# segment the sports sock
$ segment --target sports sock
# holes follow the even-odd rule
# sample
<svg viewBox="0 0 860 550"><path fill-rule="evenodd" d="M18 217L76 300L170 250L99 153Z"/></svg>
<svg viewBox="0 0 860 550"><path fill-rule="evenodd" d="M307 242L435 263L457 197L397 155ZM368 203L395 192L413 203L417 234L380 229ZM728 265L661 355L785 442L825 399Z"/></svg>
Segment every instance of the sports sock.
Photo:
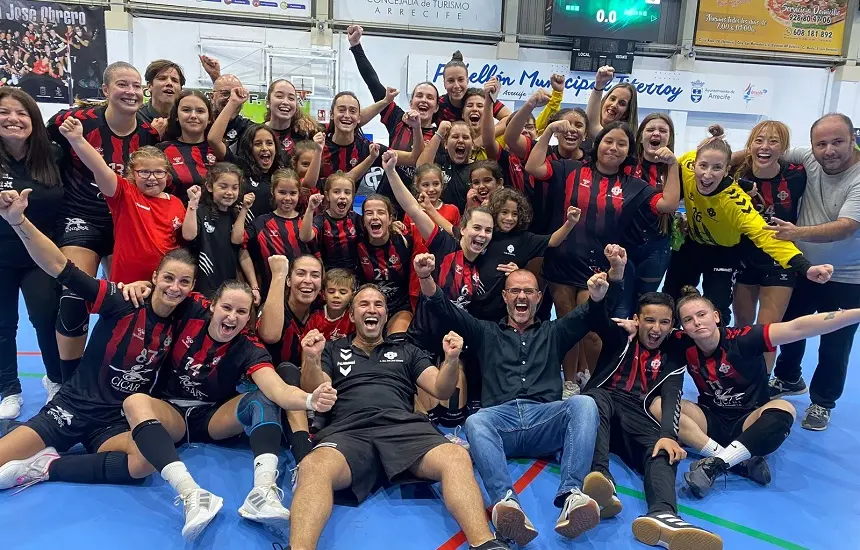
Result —
<svg viewBox="0 0 860 550"><path fill-rule="evenodd" d="M731 467L735 466L741 462L748 459L752 456L749 451L744 445L737 441L734 441L715 456L720 459L721 459Z"/></svg>
<svg viewBox="0 0 860 550"><path fill-rule="evenodd" d="M254 487L268 487L276 484L277 469L278 463L278 457L276 454L266 453L254 457Z"/></svg>
<svg viewBox="0 0 860 550"><path fill-rule="evenodd" d="M714 457L724 450L724 448L712 439L708 439L708 442L699 451L699 453L706 457Z"/></svg>
<svg viewBox="0 0 860 550"><path fill-rule="evenodd" d="M112 451L93 454L63 456L51 463L49 470L49 481L57 481L73 483L134 485L143 483L146 478L136 479L131 476L128 469L128 454Z"/></svg>
<svg viewBox="0 0 860 550"><path fill-rule="evenodd" d="M252 429L249 434L249 443L254 456L258 456L264 454L271 454L277 456L279 453L282 430L280 424L262 424Z"/></svg>
<svg viewBox="0 0 860 550"><path fill-rule="evenodd" d="M763 411L758 420L754 423L738 437L737 441L745 446L753 456L765 456L777 450L789 435L794 419L792 415L786 411L779 409L768 409Z"/></svg>
<svg viewBox="0 0 860 550"><path fill-rule="evenodd" d="M177 461L166 465L161 471L161 475L180 496L184 497L200 487L194 480L189 473L184 463Z"/></svg>
<svg viewBox="0 0 860 550"><path fill-rule="evenodd" d="M306 431L292 432L289 437L290 445L296 464L300 463L303 458L312 450L314 445L309 438L309 433Z"/></svg>
<svg viewBox="0 0 860 550"><path fill-rule="evenodd" d="M173 440L161 423L153 419L142 421L132 431L133 439L141 453L157 471L161 471L169 464L180 461Z"/></svg>
<svg viewBox="0 0 860 550"><path fill-rule="evenodd" d="M81 361L81 358L77 358L70 360L61 360L61 373L63 382L67 382L72 376L77 369Z"/></svg>

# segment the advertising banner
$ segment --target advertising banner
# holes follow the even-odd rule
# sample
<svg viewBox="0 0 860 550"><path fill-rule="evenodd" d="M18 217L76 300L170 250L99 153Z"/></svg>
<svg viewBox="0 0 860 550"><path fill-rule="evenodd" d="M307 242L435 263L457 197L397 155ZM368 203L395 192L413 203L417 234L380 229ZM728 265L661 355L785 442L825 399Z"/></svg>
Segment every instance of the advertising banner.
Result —
<svg viewBox="0 0 860 550"><path fill-rule="evenodd" d="M639 107L666 111L673 110L750 114L767 114L770 110L773 92L773 82L770 78L727 75L701 74L692 72L637 70L630 75L618 75L610 85L627 81L637 88ZM585 104L594 86L594 74L569 72L569 65L536 63L513 60L488 60L467 58L470 85L479 88L493 76L499 77L502 87L499 99L503 101L524 101L539 88L550 88L550 78L553 73L568 75L563 103ZM444 93L442 73L448 59L436 56L410 55L408 59L408 87L410 91L414 85L423 81L433 82Z"/></svg>
<svg viewBox="0 0 860 550"><path fill-rule="evenodd" d="M213 13L226 15L233 14L238 15L249 14L279 17L311 18L311 0L292 0L288 1L274 0L134 0L135 3L156 6L163 6L179 8L192 8L205 10Z"/></svg>
<svg viewBox="0 0 860 550"><path fill-rule="evenodd" d="M103 8L22 0L8 0L0 12L0 85L20 87L40 102L71 104L75 97L90 98L98 96L103 72L107 64L104 13Z"/></svg>
<svg viewBox="0 0 860 550"><path fill-rule="evenodd" d="M843 39L848 0L700 0L698 10L694 45L837 56L842 54Z"/></svg>
<svg viewBox="0 0 860 550"><path fill-rule="evenodd" d="M496 32L501 31L502 0L334 0L334 19L344 21L429 27L441 29L455 29Z"/></svg>

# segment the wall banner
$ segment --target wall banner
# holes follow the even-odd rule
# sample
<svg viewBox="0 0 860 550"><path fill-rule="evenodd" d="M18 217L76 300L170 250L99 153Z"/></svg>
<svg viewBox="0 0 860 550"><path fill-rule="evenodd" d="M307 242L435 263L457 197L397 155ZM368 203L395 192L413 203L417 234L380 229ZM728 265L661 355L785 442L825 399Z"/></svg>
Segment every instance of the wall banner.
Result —
<svg viewBox="0 0 860 550"><path fill-rule="evenodd" d="M0 85L20 87L39 102L71 104L75 97L90 98L99 96L102 74L107 65L104 14L104 8L23 0L8 0L0 14Z"/></svg>
<svg viewBox="0 0 860 550"><path fill-rule="evenodd" d="M161 6L179 8L193 8L208 11L214 14L222 14L238 16L248 14L278 17L311 18L311 0L292 0L288 1L274 0L133 0L133 3L154 6Z"/></svg>
<svg viewBox="0 0 860 550"><path fill-rule="evenodd" d="M848 0L700 0L695 35L695 45L838 56L842 54L843 39Z"/></svg>
<svg viewBox="0 0 860 550"><path fill-rule="evenodd" d="M634 70L633 75L617 75L610 85L627 81L637 88L639 107L668 111L673 110L764 115L770 111L774 89L770 78L707 74L677 71ZM550 88L550 78L553 73L568 75L563 103L585 104L594 86L594 73L570 73L568 64L533 63L514 60L489 60L469 58L465 60L468 66L470 86L481 88L493 76L498 76L503 87L499 98L503 101L524 101L539 88ZM407 77L409 93L416 84L424 81L432 82L444 93L442 72L448 59L437 56L409 55L407 63Z"/></svg>
<svg viewBox="0 0 860 550"><path fill-rule="evenodd" d="M501 28L502 6L504 0L334 0L334 19L344 21L389 24L429 27L441 29L457 29L478 31L499 32Z"/></svg>

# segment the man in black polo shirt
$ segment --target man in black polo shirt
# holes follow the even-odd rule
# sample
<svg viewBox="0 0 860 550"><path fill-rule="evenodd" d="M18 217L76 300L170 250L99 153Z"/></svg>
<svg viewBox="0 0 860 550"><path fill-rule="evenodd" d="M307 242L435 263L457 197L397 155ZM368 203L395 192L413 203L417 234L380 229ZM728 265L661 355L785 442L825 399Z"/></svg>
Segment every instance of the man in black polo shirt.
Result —
<svg viewBox="0 0 860 550"><path fill-rule="evenodd" d="M507 466L506 457L540 457L560 453L561 480L554 504L562 509L555 528L559 534L572 539L599 524L598 503L581 492L584 476L589 472L598 426L598 408L590 397L576 396L562 402L561 362L566 353L591 330L592 318L603 312L596 304L604 298L609 285L608 280L622 281L624 265L617 258L621 247L610 245L604 251L612 266L609 273L594 274L588 281L589 301L556 321L538 321L534 316L542 296L535 276L526 270L513 271L507 278L503 295L507 308L507 318L499 322L480 321L454 306L437 287L432 277L436 262L431 254L416 255L414 268L430 311L463 335L475 348L482 374L482 408L466 420L465 429L474 461L493 504L492 521L499 535L522 546L536 537L537 532L520 507Z"/></svg>
<svg viewBox="0 0 860 550"><path fill-rule="evenodd" d="M448 442L425 418L413 413L416 385L440 400L448 399L455 389L459 372L458 361L464 339L450 331L443 339L444 360L439 368L432 365L429 355L412 344L383 338L382 333L387 321L386 298L375 285L365 285L356 292L349 308L357 332L352 336L328 343L318 331L312 329L303 340L301 383L304 387L328 381L338 393L338 400L332 411L332 422L317 434L319 444L301 462L292 508L290 541L292 550L314 550L331 511L334 491L350 490L355 500L361 502L384 480L395 484L421 480L441 481L444 503L460 525L473 549L503 550L509 547L494 538L487 524L480 490L475 479L469 454L463 448Z"/></svg>

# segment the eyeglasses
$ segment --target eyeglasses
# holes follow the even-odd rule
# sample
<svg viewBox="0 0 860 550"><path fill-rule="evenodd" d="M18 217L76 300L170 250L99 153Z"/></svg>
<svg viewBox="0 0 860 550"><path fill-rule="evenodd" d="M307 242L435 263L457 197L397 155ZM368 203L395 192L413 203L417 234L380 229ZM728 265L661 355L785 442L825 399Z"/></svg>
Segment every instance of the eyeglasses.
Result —
<svg viewBox="0 0 860 550"><path fill-rule="evenodd" d="M519 288L516 287L512 288L503 290L505 292L512 295L517 296L522 293L529 297L533 296L537 294L539 290L536 288Z"/></svg>
<svg viewBox="0 0 860 550"><path fill-rule="evenodd" d="M536 126L533 124L526 124L524 127L525 130L536 130Z"/></svg>
<svg viewBox="0 0 860 550"><path fill-rule="evenodd" d="M150 177L154 177L157 179L161 179L167 177L167 171L163 170L134 170L134 173L139 177L143 179L149 179Z"/></svg>

